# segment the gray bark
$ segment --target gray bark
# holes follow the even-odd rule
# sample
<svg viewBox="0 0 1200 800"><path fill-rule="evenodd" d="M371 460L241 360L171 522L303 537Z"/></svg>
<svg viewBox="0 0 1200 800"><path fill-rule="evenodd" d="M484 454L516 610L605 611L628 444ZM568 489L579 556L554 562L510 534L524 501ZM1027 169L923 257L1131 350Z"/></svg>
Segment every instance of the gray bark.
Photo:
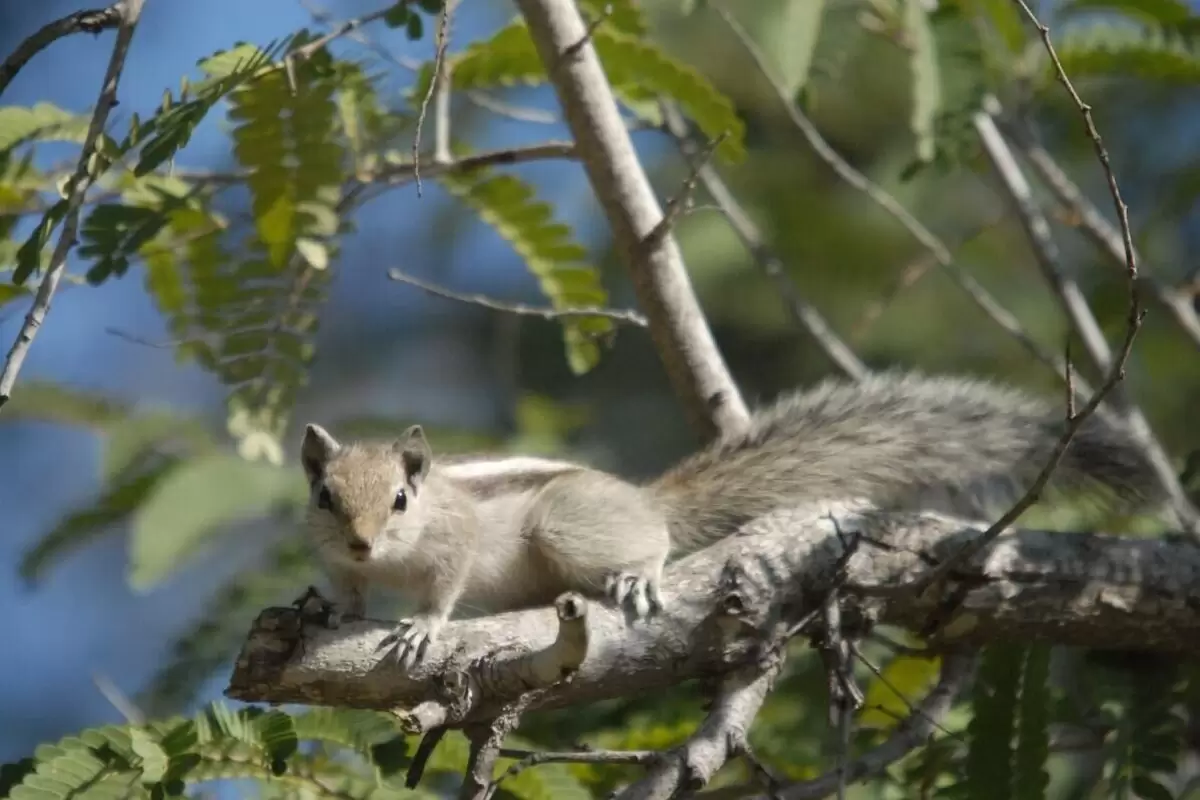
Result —
<svg viewBox="0 0 1200 800"><path fill-rule="evenodd" d="M664 580L665 613L634 625L599 601L586 604L586 654L569 679L548 686L563 641L582 641L561 628L553 608L535 609L449 623L420 666L407 675L381 661L375 649L393 624L369 619L330 630L291 608L269 608L259 615L238 659L226 694L244 701L360 707L397 711L412 731L495 719L520 702L523 710L553 708L652 691L690 679L721 675L761 659L763 644L779 617L794 619L816 606L835 583L839 563L851 548L840 593L861 613L879 622L924 632L931 646L1038 640L1100 648L1124 648L1193 653L1200 649L1200 547L1184 541L1124 538L1097 534L1020 530L1001 536L951 574L949 582L920 588L921 579L946 557L982 533L985 527L934 514L880 514L860 506L826 504L774 514L751 524L739 535L672 564Z"/></svg>

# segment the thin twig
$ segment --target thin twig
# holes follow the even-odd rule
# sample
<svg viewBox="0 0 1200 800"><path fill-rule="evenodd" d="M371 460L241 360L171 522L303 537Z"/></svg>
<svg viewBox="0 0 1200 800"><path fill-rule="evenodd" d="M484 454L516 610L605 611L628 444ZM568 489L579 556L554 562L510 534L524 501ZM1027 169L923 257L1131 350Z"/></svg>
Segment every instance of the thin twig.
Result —
<svg viewBox="0 0 1200 800"><path fill-rule="evenodd" d="M987 97L982 110L975 114L974 123L984 148L1026 233L1043 276L1082 343L1084 352L1097 372L1108 375L1113 379L1104 382L1101 389L1120 413L1170 499L1182 525L1200 535L1200 518L1179 483L1171 459L1155 436L1143 413L1120 384L1133 342L1144 317L1136 264L1132 260L1128 262L1129 305L1125 346L1115 357L1078 283L1066 273L1047 218L1038 205L1031 187L1015 157L995 123L995 117L1001 112L995 97ZM1081 416L1089 415L1096 405L1089 403L1080 412ZM1071 430L1078 430L1082 422L1074 424Z"/></svg>
<svg viewBox="0 0 1200 800"><path fill-rule="evenodd" d="M943 662L939 682L917 706L921 713L912 713L895 728L886 741L848 764L845 770L847 782L852 783L881 773L898 760L916 748L924 745L937 728L934 724L947 716L960 690L974 669L975 656L957 654L947 656ZM833 770L816 778L790 785L778 793L785 800L813 800L826 797L837 790L840 776L838 770Z"/></svg>
<svg viewBox="0 0 1200 800"><path fill-rule="evenodd" d="M835 366L852 379L861 380L869 373L869 369L837 334L817 308L806 300L793 281L789 279L782 261L766 244L761 232L730 190L711 163L701 163L697 172L700 182L721 211L758 266L775 284L787 310L796 324L806 329ZM699 148L690 131L688 123L672 102L660 101L666 128L687 158L695 158Z"/></svg>
<svg viewBox="0 0 1200 800"><path fill-rule="evenodd" d="M575 146L569 142L547 142L542 144L480 152L444 163L425 164L421 171L427 178L445 174L460 174L484 167L508 165L551 159L577 160L578 156ZM416 175L416 163L385 166L361 178L364 183L384 183L395 185L414 180Z"/></svg>
<svg viewBox="0 0 1200 800"><path fill-rule="evenodd" d="M653 763L663 756L658 751L630 751L592 750L573 752L541 752L507 748L501 748L498 755L503 758L518 759L499 776L493 780L486 793L485 797L491 797L504 781L515 777L526 769L542 764L551 763L576 763L622 765L644 765Z"/></svg>
<svg viewBox="0 0 1200 800"><path fill-rule="evenodd" d="M1103 214L1084 194L1047 150L1035 141L1026 121L1014 124L1001 122L1001 128L1019 147L1042 181L1071 215L1085 235L1116 264L1126 266L1124 238L1122 232L1111 224ZM1193 345L1200 349L1200 317L1184 293L1151 276L1141 275L1138 282L1149 287L1150 293L1168 312Z"/></svg>
<svg viewBox="0 0 1200 800"><path fill-rule="evenodd" d="M359 17L346 20L338 25L334 30L291 52L287 58L301 63L336 39L352 34L358 29L370 23L383 18L391 11L393 6L388 6Z"/></svg>
<svg viewBox="0 0 1200 800"><path fill-rule="evenodd" d="M902 268L896 279L881 293L879 297L867 305L856 322L851 327L853 340L861 341L870 331L900 294L920 282L939 263L932 253L924 251ZM996 225L1000 219L999 215L979 224L966 235L961 237L954 243L953 250L957 251L964 246Z"/></svg>
<svg viewBox="0 0 1200 800"><path fill-rule="evenodd" d="M97 103L82 147L77 167L70 180L61 232L47 270L38 288L33 304L7 357L0 379L0 408L8 401L23 363L35 337L49 311L53 297L65 271L68 254L75 244L82 204L88 189L97 176L91 174L90 165L97 142L105 127L110 111L117 103L117 89L130 43L142 11L144 0L124 0L115 7L121 15L116 39Z"/></svg>
<svg viewBox="0 0 1200 800"><path fill-rule="evenodd" d="M444 0L439 20L434 66L429 86L422 100L418 115L412 148L413 158L413 171L418 197L422 194L420 171L420 154L421 134L429 103L435 94L441 92L445 94L446 119L439 121L439 125L444 123L447 137L449 129L449 87L450 77L445 56L448 42L449 23L456 0ZM442 154L435 148L435 163L444 160L438 155L446 155L445 161L449 161L448 153Z"/></svg>
<svg viewBox="0 0 1200 800"><path fill-rule="evenodd" d="M671 229L678 218L691 201L700 170L708 164L715 150L728 137L728 132L724 132L709 142L698 152L690 156L689 173L678 192L667 201L662 218L646 236L644 240L644 246L651 247L656 246L660 239Z"/></svg>
<svg viewBox="0 0 1200 800"><path fill-rule="evenodd" d="M1028 351L1045 363L1054 366L1061 376L1062 370L1054 356L1049 356L1024 330L1016 318L988 293L984 287L956 263L948 247L886 191L852 166L823 138L813 122L799 109L791 95L775 77L765 56L748 33L730 13L711 3L710 7L719 14L751 57L763 77L772 88L793 123L800 131L816 155L832 169L836 175L853 188L861 192L895 219L934 257L941 268L977 305L984 313L1003 329L1015 337Z"/></svg>
<svg viewBox="0 0 1200 800"><path fill-rule="evenodd" d="M409 284L430 294L459 302L475 305L501 312L523 316L533 316L548 320L555 320L573 318L601 317L615 322L644 327L648 324L644 316L633 310L610 309L598 307L580 307L560 309L499 301L481 294L459 293L422 280L394 269L388 273L390 279Z"/></svg>
<svg viewBox="0 0 1200 800"><path fill-rule="evenodd" d="M139 726L145 724L146 718L144 712L105 675L101 673L94 673L92 677L94 685L105 698L122 716L128 723Z"/></svg>
<svg viewBox="0 0 1200 800"><path fill-rule="evenodd" d="M125 15L124 0L102 9L90 9L76 12L47 24L21 42L13 52L0 65L0 96L21 69L42 50L61 38L79 33L97 34L104 30L118 27Z"/></svg>

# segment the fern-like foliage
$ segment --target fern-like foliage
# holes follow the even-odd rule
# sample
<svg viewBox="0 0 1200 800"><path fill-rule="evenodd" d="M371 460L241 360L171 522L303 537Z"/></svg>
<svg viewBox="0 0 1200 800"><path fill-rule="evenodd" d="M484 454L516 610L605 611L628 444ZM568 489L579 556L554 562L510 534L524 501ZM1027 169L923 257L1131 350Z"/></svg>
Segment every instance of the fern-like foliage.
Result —
<svg viewBox="0 0 1200 800"><path fill-rule="evenodd" d="M737 115L731 102L695 69L669 56L654 44L633 32L637 26L630 14L621 26L605 23L593 30L592 41L614 91L635 113L652 114L646 103L661 95L673 99L709 138L727 134L716 153L730 161L740 161L745 155L744 124ZM486 41L473 43L452 60L452 82L457 89L478 89L518 85L538 85L546 82L546 73L524 22L518 21L503 28ZM431 63L423 67L412 90L412 97L423 97L432 77Z"/></svg>
<svg viewBox="0 0 1200 800"><path fill-rule="evenodd" d="M1200 81L1200 53L1192 37L1166 27L1151 25L1137 26L1120 22L1097 22L1071 26L1056 37L1056 48L1064 68L1074 79L1089 76L1134 77L1170 84L1192 84ZM1038 56L1043 76L1048 84L1052 79L1052 67L1047 58Z"/></svg>
<svg viewBox="0 0 1200 800"><path fill-rule="evenodd" d="M113 725L92 729L37 749L32 758L2 767L0 777L13 800L156 798L182 795L190 788L216 780L237 778L253 780L267 797L301 796L345 800L382 800L441 797L432 790L402 788L403 773L418 739L401 734L394 716L378 712L322 708L296 714L253 708L233 709L215 702L190 719L179 717L143 726ZM526 770L504 784L501 795L520 800L585 800L593 796L561 765L548 765ZM425 772L426 786L463 774L469 750L462 734L453 733L445 737L431 756Z"/></svg>
<svg viewBox="0 0 1200 800"><path fill-rule="evenodd" d="M1186 689L1174 666L1166 662L1149 661L1139 663L1133 668L1106 675L1113 702L1106 703L1102 712L1106 721L1116 729L1106 749L1105 781L1112 797L1135 797L1147 800L1170 800L1175 796L1165 783L1177 773L1179 755L1184 738L1185 722L1178 709Z"/></svg>
<svg viewBox="0 0 1200 800"><path fill-rule="evenodd" d="M1048 681L1050 649L1042 645L1023 647L996 645L984 649L972 694L972 717L967 729L967 751L965 757L965 779L957 785L948 787L941 793L954 798L994 798L998 800L1037 800L1044 797L1048 778L1045 766L1049 755L1048 734L1050 701Z"/></svg>
<svg viewBox="0 0 1200 800"><path fill-rule="evenodd" d="M552 206L537 199L533 188L515 176L495 173L489 170L476 170L468 174L439 176L439 181L449 192L463 201L510 243L522 257L555 308L605 305L608 298L595 268L585 262L586 250L574 240L567 225L554 221ZM600 317L574 317L563 321L564 337L569 365L576 374L585 373L598 363L600 356L598 339L613 332L614 322Z"/></svg>
<svg viewBox="0 0 1200 800"><path fill-rule="evenodd" d="M1013 783L1012 742L1015 730L1022 661L1025 652L1019 647L990 647L985 649L976 677L972 699L974 714L968 728L968 747L964 785L965 797L981 800L1009 800L1012 796Z"/></svg>

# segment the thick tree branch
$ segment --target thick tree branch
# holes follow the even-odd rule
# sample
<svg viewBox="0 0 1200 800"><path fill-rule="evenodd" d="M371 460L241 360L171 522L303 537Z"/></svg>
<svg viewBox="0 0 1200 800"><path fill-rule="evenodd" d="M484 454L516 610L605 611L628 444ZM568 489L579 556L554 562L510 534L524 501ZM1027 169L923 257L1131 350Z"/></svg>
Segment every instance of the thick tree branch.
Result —
<svg viewBox="0 0 1200 800"><path fill-rule="evenodd" d="M749 416L738 389L726 367L694 293L677 243L670 233L646 243L646 239L665 216L635 150L576 4L567 0L516 0L556 93L594 191L612 229L615 244L630 274L641 306L650 323L650 331L669 378L693 427L706 439L722 432L744 427Z"/></svg>
<svg viewBox="0 0 1200 800"><path fill-rule="evenodd" d="M707 717L694 734L682 745L667 753L639 780L617 795L616 800L669 800L684 791L693 792L706 785L720 768L732 757L748 749L747 734L782 666L782 658L764 667L752 665L736 671L726 679Z"/></svg>
<svg viewBox="0 0 1200 800"><path fill-rule="evenodd" d="M731 563L744 572L746 618L761 620L785 604L807 610L835 585L850 535L859 542L846 563L840 595L855 601L877 621L923 632L934 646L1037 640L1080 646L1200 653L1200 547L1189 541L1133 539L1091 534L1021 530L997 539L959 565L951 577L958 588L951 600L920 587L937 565L983 534L985 527L933 514L881 514L852 505L823 504L760 518L736 536L670 565L664 580L665 614L626 627L623 616L601 603L590 603L588 615L589 650L572 679L539 693L526 709L553 708L647 692L697 677L723 674L756 660L763 638L751 625L729 636L722 578ZM558 625L553 609L544 608L451 622L419 668L406 675L381 663L374 647L391 631L392 623L371 620L344 624L338 631L306 623L295 608L271 608L259 615L238 659L226 694L244 701L345 706L396 710L414 731L492 720L539 682L529 665L556 640Z"/></svg>
<svg viewBox="0 0 1200 800"><path fill-rule="evenodd" d="M17 74L35 55L61 38L78 33L97 34L106 29L117 28L126 14L125 8L126 0L122 0L105 8L78 11L47 24L23 41L0 65L0 96Z"/></svg>
<svg viewBox="0 0 1200 800"><path fill-rule="evenodd" d="M49 311L52 300L65 271L68 254L75 244L81 210L87 190L95 179L91 166L97 142L104 129L110 111L117 103L117 89L130 43L140 17L144 0L123 0L112 7L120 16L119 29L100 93L81 151L76 170L69 181L62 230L48 267L15 342L9 352L0 379L0 408L8 401L21 368L36 335Z"/></svg>

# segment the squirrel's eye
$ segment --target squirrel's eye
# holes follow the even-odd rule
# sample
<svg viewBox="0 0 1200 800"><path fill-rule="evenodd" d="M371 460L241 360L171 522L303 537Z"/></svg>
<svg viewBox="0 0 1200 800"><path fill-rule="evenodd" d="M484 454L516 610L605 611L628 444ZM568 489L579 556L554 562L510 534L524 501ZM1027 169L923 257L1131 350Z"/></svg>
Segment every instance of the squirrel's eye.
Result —
<svg viewBox="0 0 1200 800"><path fill-rule="evenodd" d="M407 506L407 496L404 489L397 490L392 507L394 511L401 512L405 511Z"/></svg>
<svg viewBox="0 0 1200 800"><path fill-rule="evenodd" d="M318 494L317 503L319 509L324 510L330 510L332 506L332 499L331 494L328 488L323 487Z"/></svg>

